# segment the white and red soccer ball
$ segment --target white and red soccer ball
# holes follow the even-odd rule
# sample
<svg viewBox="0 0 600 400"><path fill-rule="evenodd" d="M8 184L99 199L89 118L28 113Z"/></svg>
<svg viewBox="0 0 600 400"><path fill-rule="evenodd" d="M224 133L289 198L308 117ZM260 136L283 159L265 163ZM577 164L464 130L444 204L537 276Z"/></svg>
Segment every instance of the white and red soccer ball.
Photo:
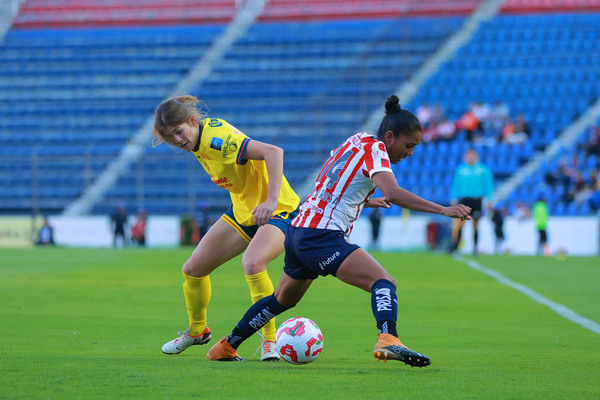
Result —
<svg viewBox="0 0 600 400"><path fill-rule="evenodd" d="M298 317L289 319L281 324L276 333L276 341L275 346L282 359L292 364L306 364L315 360L321 352L323 347L323 336L319 327L311 320L307 318Z"/></svg>

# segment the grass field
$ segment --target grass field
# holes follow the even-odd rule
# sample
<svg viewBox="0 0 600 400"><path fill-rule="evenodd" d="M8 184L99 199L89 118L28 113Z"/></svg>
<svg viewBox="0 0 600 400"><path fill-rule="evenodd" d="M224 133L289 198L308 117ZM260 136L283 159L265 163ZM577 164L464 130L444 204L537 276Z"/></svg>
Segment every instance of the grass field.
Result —
<svg viewBox="0 0 600 400"><path fill-rule="evenodd" d="M194 346L178 356L164 356L159 348L187 326L187 317L182 292L180 267L192 249L164 250L93 250L48 248L21 250L0 250L0 399L116 399L123 398L168 399L198 398L279 399L397 399L600 399L600 335L575 324L529 298L446 255L387 253L374 254L398 280L400 338L405 344L433 359L430 368L416 369L397 362L377 363L371 354L376 335L369 294L343 284L331 277L317 279L299 306L282 314L277 322L293 316L306 316L318 323L324 334L324 351L316 361L306 366L252 361L241 363L215 363L205 359L208 346ZM568 258L565 262L552 258L480 256L477 261L596 322L600 322L600 264L598 258ZM208 320L216 340L227 334L250 304L239 257L220 268L212 275L213 293ZM250 359L258 346L258 339L252 338L241 346L240 355ZM281 263L280 259L269 268L273 281L280 279Z"/></svg>

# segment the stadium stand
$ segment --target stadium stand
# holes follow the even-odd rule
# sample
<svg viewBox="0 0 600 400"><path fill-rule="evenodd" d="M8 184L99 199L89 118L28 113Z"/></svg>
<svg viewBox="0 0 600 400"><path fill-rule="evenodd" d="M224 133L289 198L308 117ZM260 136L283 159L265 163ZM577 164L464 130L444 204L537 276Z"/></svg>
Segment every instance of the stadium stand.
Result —
<svg viewBox="0 0 600 400"><path fill-rule="evenodd" d="M544 163L540 169L533 175L527 178L511 195L507 200L508 204L514 205L518 202L531 205L541 196L545 198L553 215L588 215L599 210L600 203L595 203L593 198L600 199L600 186L598 182L600 175L600 137L599 128L600 120L597 125L588 132L581 132L577 141L563 148L559 156ZM594 148L591 143L596 143Z"/></svg>
<svg viewBox="0 0 600 400"><path fill-rule="evenodd" d="M25 213L38 207L44 212L59 212L82 191L109 162L162 98L168 94L215 36L221 32L222 26L210 26L183 28L147 28L109 29L11 30L0 45L0 169L3 179L3 192L0 198L0 206L5 213Z"/></svg>
<svg viewBox="0 0 600 400"><path fill-rule="evenodd" d="M298 24L280 23L262 23L254 25L245 36L233 46L206 81L195 90L211 109L210 114L227 120L251 137L281 146L286 151L285 173L294 188L305 179L307 172L319 166L326 153L340 143L357 128L370 110L380 106L394 84L410 75L462 21L460 17L364 21L303 22ZM195 199L206 198L208 193L215 197L207 200L212 208L227 202L227 193L206 183L210 182L205 174L196 174L188 187L197 187ZM178 196L165 203L161 198L151 197L146 201L146 207L155 210L169 207L185 212L194 200ZM110 203L117 200L126 190L135 190L136 170L120 179L116 187L107 194ZM167 177L176 175L187 160L181 160L180 155L174 154L163 165L161 173ZM171 186L147 182L148 188L155 187L166 194L188 189L175 182ZM147 168L153 163L153 155L168 150L148 149L145 160ZM397 45L400 39L405 46Z"/></svg>
<svg viewBox="0 0 600 400"><path fill-rule="evenodd" d="M599 63L596 40L600 23L600 14L574 14L540 15L536 14L522 16L502 15L484 24L470 43L465 46L426 83L408 107L414 109L425 102L441 104L450 119L457 121L473 100L489 104L502 99L511 109L514 117L519 113L525 114L533 131L527 142L521 145L502 144L491 146L482 141L473 144L480 152L482 161L488 164L493 169L497 185L512 174L532 156L534 152L542 150L556 138L557 134L582 113L600 94L600 87L589 83L598 81L597 71L593 66ZM439 146L450 146L450 153L454 158L448 165L457 164L464 149L471 145L461 132L451 144L437 143L426 144L426 154L431 154L431 158L423 160L423 165L412 162L402 167L402 172L407 175L415 171L422 171L424 165L435 164L440 153L447 153ZM418 193L429 194L426 179L410 187ZM439 202L450 196L448 191L432 196ZM452 179L450 167L441 179L444 183Z"/></svg>
<svg viewBox="0 0 600 400"><path fill-rule="evenodd" d="M148 0L119 1L81 0L27 0L0 46L0 179L3 188L0 198L1 213L60 212L68 203L76 199L189 70L235 14L236 1ZM319 166L327 152L356 130L398 84L410 77L463 23L466 16L481 3L474 0L437 1L337 0L332 2L271 0L257 23L226 54L207 79L193 90L210 108L210 115L225 118L251 137L279 145L286 150L285 172L294 188L306 178L307 172ZM475 145L500 184L536 153L544 148L600 95L597 70L600 15L588 11L600 9L598 0L507 0L502 9L503 14L484 23L473 38L432 76L406 108L414 110L424 103L439 103L450 120L458 120L471 101L490 103L501 99L509 106L513 117L522 112L530 124L532 132L525 144L468 142L461 131L454 140L429 142L418 149L418 157L397 166L400 183L408 189L440 203L448 203L451 173L467 147ZM192 214L202 207L224 208L227 204L227 193L213 185L194 160L163 146L147 149L142 159L110 189L103 201L94 207L93 214L107 214L119 203L142 206L151 214ZM551 207L555 214L589 214L590 208L555 205ZM525 183L507 200L528 199ZM545 166L541 176L556 168L554 164ZM537 185L540 174L527 181Z"/></svg>

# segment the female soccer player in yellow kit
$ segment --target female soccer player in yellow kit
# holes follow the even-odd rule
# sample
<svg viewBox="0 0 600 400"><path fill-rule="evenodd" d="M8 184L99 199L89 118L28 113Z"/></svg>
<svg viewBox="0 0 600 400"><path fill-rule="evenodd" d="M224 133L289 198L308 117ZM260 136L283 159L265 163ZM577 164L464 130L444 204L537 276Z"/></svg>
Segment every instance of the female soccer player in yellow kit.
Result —
<svg viewBox="0 0 600 400"><path fill-rule="evenodd" d="M283 149L251 139L222 119L206 118L197 107L198 99L190 94L167 99L156 108L153 136L155 146L165 142L194 154L214 183L230 192L232 206L211 228L202 239L182 268L184 278L183 289L189 320L189 327L179 337L164 344L161 350L166 354L179 354L191 345L207 344L213 336L207 324L207 308L211 295L210 273L228 260L244 252L242 262L253 303L273 293L274 289L266 270L268 263L283 252L285 233L290 222L297 214L299 199L283 175ZM276 325L272 320L263 330L264 339L261 346L261 361L277 361L279 357L274 347Z"/></svg>

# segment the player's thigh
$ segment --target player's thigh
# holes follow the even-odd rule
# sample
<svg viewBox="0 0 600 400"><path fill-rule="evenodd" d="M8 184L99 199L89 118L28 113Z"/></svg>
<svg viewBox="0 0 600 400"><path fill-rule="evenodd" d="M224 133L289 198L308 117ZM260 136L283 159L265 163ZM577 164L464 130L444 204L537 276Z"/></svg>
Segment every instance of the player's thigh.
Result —
<svg viewBox="0 0 600 400"><path fill-rule="evenodd" d="M292 278L283 271L277 288L274 293L277 300L282 306L289 307L296 305L304 295L310 286L313 280L311 279L304 279L300 280Z"/></svg>
<svg viewBox="0 0 600 400"><path fill-rule="evenodd" d="M267 268L267 264L284 252L284 242L285 236L282 230L273 225L268 224L260 227L252 239L245 252L242 261L243 267L246 275L252 275L263 271Z"/></svg>
<svg viewBox="0 0 600 400"><path fill-rule="evenodd" d="M371 293L371 288L374 283L381 279L387 279L396 284L395 279L367 252L363 248L358 248L349 255L341 264L336 274L337 278L344 282L362 289Z"/></svg>
<svg viewBox="0 0 600 400"><path fill-rule="evenodd" d="M183 268L183 272L190 276L199 277L205 276L209 274L215 269L227 261L240 254L244 251L248 243L237 231L222 219L219 219L202 238L190 257L184 264Z"/></svg>

